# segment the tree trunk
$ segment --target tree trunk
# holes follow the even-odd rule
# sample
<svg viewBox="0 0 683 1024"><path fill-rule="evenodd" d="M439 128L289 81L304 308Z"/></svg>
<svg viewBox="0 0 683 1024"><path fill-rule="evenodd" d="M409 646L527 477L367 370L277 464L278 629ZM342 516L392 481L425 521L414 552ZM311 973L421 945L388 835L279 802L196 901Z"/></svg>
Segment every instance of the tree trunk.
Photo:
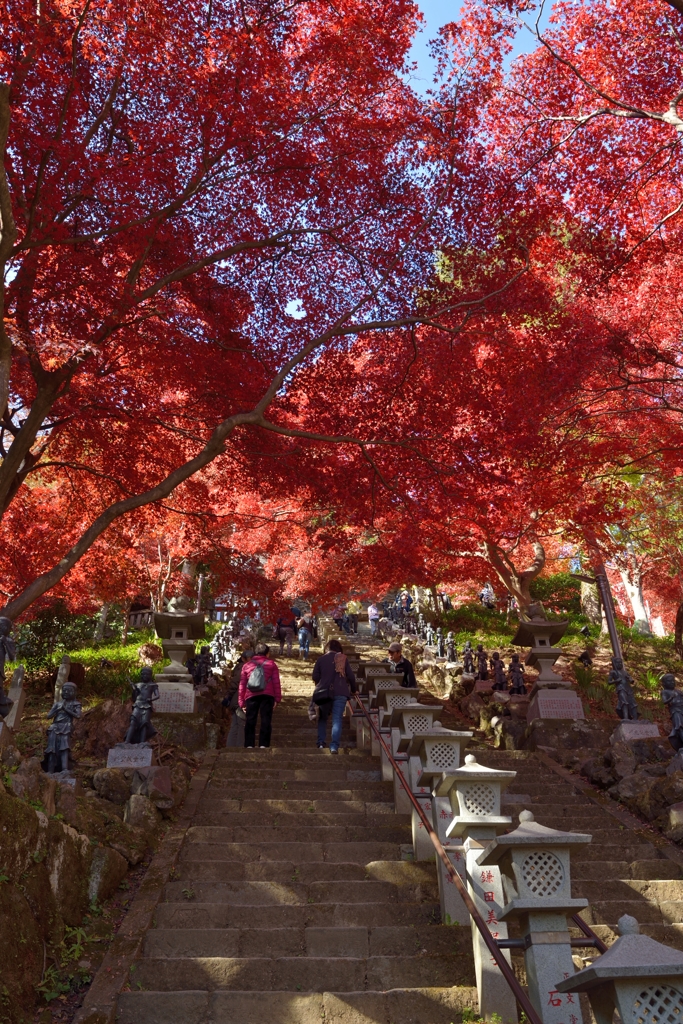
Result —
<svg viewBox="0 0 683 1024"><path fill-rule="evenodd" d="M518 571L507 554L496 543L489 541L484 542L485 557L505 587L509 594L515 598L518 604L520 618L528 617L529 609L534 602L530 594L530 586L532 582L543 570L545 563L545 550L537 538L533 541L534 553L534 558L531 564L523 572Z"/></svg>
<svg viewBox="0 0 683 1024"><path fill-rule="evenodd" d="M676 615L674 636L675 642L675 651L678 657L683 659L683 601L678 607Z"/></svg>
<svg viewBox="0 0 683 1024"><path fill-rule="evenodd" d="M634 617L634 628L644 635L652 635L647 613L644 602L642 590L642 581L639 573L629 573L624 570L620 570L620 575L631 605Z"/></svg>
<svg viewBox="0 0 683 1024"><path fill-rule="evenodd" d="M104 634L106 626L108 614L111 607L110 602L105 602L102 606L100 614L96 628L94 637L95 641L102 641L104 638Z"/></svg>
<svg viewBox="0 0 683 1024"><path fill-rule="evenodd" d="M122 646L126 646L127 642L129 629L129 618L131 602L126 602L123 607L123 625L121 639Z"/></svg>
<svg viewBox="0 0 683 1024"><path fill-rule="evenodd" d="M440 613L437 588L435 585L431 585L429 589L431 594L433 609L436 615L439 615Z"/></svg>
<svg viewBox="0 0 683 1024"><path fill-rule="evenodd" d="M583 613L593 625L602 625L603 619L602 608L598 589L596 585L581 581L581 608Z"/></svg>

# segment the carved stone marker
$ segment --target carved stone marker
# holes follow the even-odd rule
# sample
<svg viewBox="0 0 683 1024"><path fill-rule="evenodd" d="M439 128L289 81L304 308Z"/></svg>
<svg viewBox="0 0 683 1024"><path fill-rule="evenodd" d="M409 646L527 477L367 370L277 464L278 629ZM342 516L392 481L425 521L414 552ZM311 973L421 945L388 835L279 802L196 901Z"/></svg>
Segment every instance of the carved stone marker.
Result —
<svg viewBox="0 0 683 1024"><path fill-rule="evenodd" d="M527 719L530 723L535 719L546 719L550 718L563 719L585 719L585 715L581 701L577 694L571 690L551 689L541 689L536 692L530 702Z"/></svg>
<svg viewBox="0 0 683 1024"><path fill-rule="evenodd" d="M660 733L658 725L654 722L640 721L623 721L614 731L610 738L610 743L623 742L627 743L645 739L656 738L660 738Z"/></svg>
<svg viewBox="0 0 683 1024"><path fill-rule="evenodd" d="M107 768L133 768L148 767L152 765L153 750L149 744L132 744L120 743L108 751Z"/></svg>
<svg viewBox="0 0 683 1024"><path fill-rule="evenodd" d="M14 671L8 694L8 698L13 702L13 706L4 720L4 724L9 727L12 731L16 731L21 721L25 700L25 693L23 685L25 670L23 665L19 665Z"/></svg>
<svg viewBox="0 0 683 1024"><path fill-rule="evenodd" d="M159 698L155 703L155 715L162 714L175 714L182 713L193 714L196 710L196 696L193 684L180 682L158 682Z"/></svg>
<svg viewBox="0 0 683 1024"><path fill-rule="evenodd" d="M57 702L62 700L62 687L69 679L69 675L71 666L70 657L65 654L62 658L58 670L54 693L54 701Z"/></svg>

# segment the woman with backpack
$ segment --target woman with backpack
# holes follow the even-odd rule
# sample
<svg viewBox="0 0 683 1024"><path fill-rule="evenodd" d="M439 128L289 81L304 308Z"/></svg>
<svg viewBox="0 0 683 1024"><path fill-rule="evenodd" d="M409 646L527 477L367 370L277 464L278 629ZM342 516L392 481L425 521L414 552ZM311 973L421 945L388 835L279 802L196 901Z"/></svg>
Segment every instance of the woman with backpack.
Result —
<svg viewBox="0 0 683 1024"><path fill-rule="evenodd" d="M352 693L357 691L356 678L338 640L330 639L326 646L326 653L318 659L313 669L312 678L316 684L311 702L319 708L317 748L324 748L326 744L327 719L332 715L332 729L330 747L330 753L337 754L341 737L344 711Z"/></svg>
<svg viewBox="0 0 683 1024"><path fill-rule="evenodd" d="M279 671L276 663L269 658L269 647L264 644L257 644L255 655L244 664L240 678L238 699L239 707L246 712L245 733L245 748L254 749L257 718L261 716L259 739L259 748L264 749L270 746L273 710L276 703L281 701L281 689Z"/></svg>

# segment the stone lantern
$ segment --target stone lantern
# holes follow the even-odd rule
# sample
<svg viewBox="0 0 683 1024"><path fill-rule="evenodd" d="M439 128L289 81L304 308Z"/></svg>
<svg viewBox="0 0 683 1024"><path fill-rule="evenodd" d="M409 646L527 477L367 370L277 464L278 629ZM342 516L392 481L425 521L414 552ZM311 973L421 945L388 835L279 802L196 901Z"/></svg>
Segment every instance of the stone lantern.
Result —
<svg viewBox="0 0 683 1024"><path fill-rule="evenodd" d="M556 977L555 990L567 998L569 994L583 992L587 994L597 1024L612 1024L615 1008L624 1024L672 1024L683 1019L683 952L666 946L648 937L639 934L638 922L631 916L623 915L618 922L619 937L607 951L582 970L562 980ZM566 1024L573 1024L569 1015L565 1013Z"/></svg>
<svg viewBox="0 0 683 1024"><path fill-rule="evenodd" d="M389 747L395 753L391 743L392 733L388 722L394 710L417 704L417 696L418 692L416 688L405 688L395 685L381 687L371 699L370 707L377 712L377 722L380 733ZM380 757L382 777L383 781L393 781L393 769L382 746L373 733L373 755L375 743Z"/></svg>
<svg viewBox="0 0 683 1024"><path fill-rule="evenodd" d="M433 786L444 774L460 767L462 746L472 738L473 732L437 729L427 733L417 733L413 735L407 751L411 789L426 816L432 823L442 844L447 843L446 830L452 818L452 813L448 797L435 797L432 793ZM434 861L436 856L433 844L416 811L412 807L412 829L414 857L418 861Z"/></svg>
<svg viewBox="0 0 683 1024"><path fill-rule="evenodd" d="M406 781L410 784L408 768L408 748L414 735L432 731L443 712L442 706L421 705L413 702L392 708L388 721L385 716L385 721L391 732L391 751ZM385 755L383 756L392 772L394 787L394 801L396 814L412 814L412 805L403 786Z"/></svg>
<svg viewBox="0 0 683 1024"><path fill-rule="evenodd" d="M160 697L155 706L155 713L193 713L196 708L196 701L193 680L185 665L188 658L195 652L195 640L205 638L205 621L203 613L194 613L182 610L154 614L154 623L157 634L162 640L162 647L165 656L170 658L172 663L156 674L155 681L158 685Z"/></svg>
<svg viewBox="0 0 683 1024"><path fill-rule="evenodd" d="M539 674L532 687L530 697L531 701L528 712L528 721L541 718L583 719L585 716L579 695L572 689L572 683L565 680L554 671L553 666L563 652L561 648L554 646L564 634L568 626L568 621L551 621L544 618L532 618L521 621L512 642L516 646L529 646L531 649L525 660L525 664L538 669Z"/></svg>
<svg viewBox="0 0 683 1024"><path fill-rule="evenodd" d="M574 975L570 937L566 917L588 907L587 899L574 899L571 895L570 850L572 846L590 843L592 836L555 830L536 823L530 811L524 811L519 816L520 824L517 829L494 840L480 857L478 862L482 869L495 865L501 868L506 903L499 920L517 919L525 943L525 961L529 996L544 1024L580 1024L582 1016L578 1001L559 995L556 985L558 978ZM575 1019L570 1022L567 1017L571 1013Z"/></svg>
<svg viewBox="0 0 683 1024"><path fill-rule="evenodd" d="M445 833L450 841L445 849L457 871L462 872L463 858L469 893L495 940L508 938L507 925L500 920L504 902L500 870L496 865L482 868L478 862L483 850L511 824L512 818L500 814L502 792L516 776L516 772L491 769L479 764L473 754L468 754L462 768L443 775L434 792L437 797L448 796L454 816ZM485 944L476 925L472 922L473 948L480 1015L488 1020L497 1013L504 1023L517 1020L516 1000ZM466 920L468 914L445 869L437 860L443 923ZM509 963L509 954L506 950L505 955ZM456 894L461 907L459 911Z"/></svg>

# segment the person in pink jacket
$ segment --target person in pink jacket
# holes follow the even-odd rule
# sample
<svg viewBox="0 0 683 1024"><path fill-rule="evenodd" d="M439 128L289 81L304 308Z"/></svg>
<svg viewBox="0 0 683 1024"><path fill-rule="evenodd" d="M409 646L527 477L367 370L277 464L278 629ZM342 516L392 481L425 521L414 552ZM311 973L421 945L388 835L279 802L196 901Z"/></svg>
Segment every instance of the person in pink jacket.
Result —
<svg viewBox="0 0 683 1024"><path fill-rule="evenodd" d="M276 703L281 701L281 687L278 667L274 661L269 658L269 647L264 644L258 644L254 656L244 664L241 672L238 695L238 704L246 713L245 732L245 747L253 750L255 743L256 724L259 713L261 717L259 737L259 747L264 749L270 746L273 710Z"/></svg>

